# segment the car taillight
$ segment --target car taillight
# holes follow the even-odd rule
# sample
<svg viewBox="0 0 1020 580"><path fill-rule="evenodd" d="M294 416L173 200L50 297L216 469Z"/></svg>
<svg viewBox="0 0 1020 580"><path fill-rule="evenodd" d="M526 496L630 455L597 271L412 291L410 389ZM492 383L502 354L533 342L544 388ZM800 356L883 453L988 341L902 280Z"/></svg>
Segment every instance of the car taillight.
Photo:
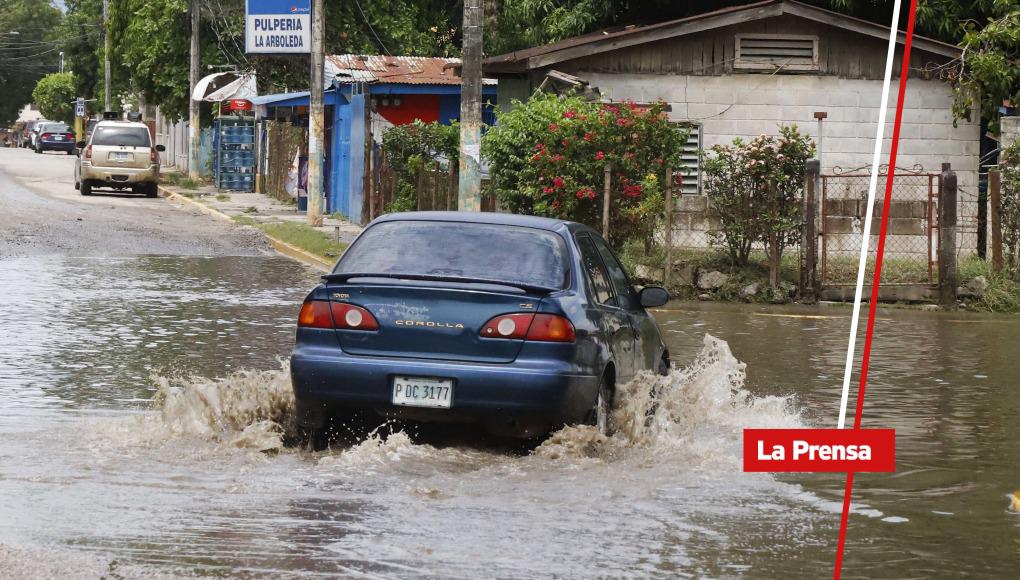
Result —
<svg viewBox="0 0 1020 580"><path fill-rule="evenodd" d="M42 134L42 139L46 140L47 139L52 139L53 135L52 133L46 133Z"/></svg>
<svg viewBox="0 0 1020 580"><path fill-rule="evenodd" d="M330 303L326 301L313 300L309 300L304 302L300 311L298 321L298 326L301 327L332 329L333 325L332 316L330 310Z"/></svg>
<svg viewBox="0 0 1020 580"><path fill-rule="evenodd" d="M91 159L92 155L92 146L91 144L86 147L86 148L84 152L84 158L87 159Z"/></svg>
<svg viewBox="0 0 1020 580"><path fill-rule="evenodd" d="M155 163L158 159L158 154L157 150L153 147L152 149L151 147L150 160Z"/></svg>
<svg viewBox="0 0 1020 580"><path fill-rule="evenodd" d="M523 339L531 341L562 342L573 342L576 337L573 325L564 317L558 315L548 314L517 313L501 315L493 318L484 325L480 333L483 338Z"/></svg>
<svg viewBox="0 0 1020 580"><path fill-rule="evenodd" d="M378 322L369 311L359 306L345 303L316 300L309 300L303 304L299 315L298 326L303 327L331 329L360 330L370 331L379 329Z"/></svg>
<svg viewBox="0 0 1020 580"><path fill-rule="evenodd" d="M339 329L360 330L377 330L379 327L378 322L370 312L362 307L351 304L338 302L331 303L334 326Z"/></svg>
<svg viewBox="0 0 1020 580"><path fill-rule="evenodd" d="M76 135L72 133L68 133L64 135L67 139L72 140L76 138Z"/></svg>

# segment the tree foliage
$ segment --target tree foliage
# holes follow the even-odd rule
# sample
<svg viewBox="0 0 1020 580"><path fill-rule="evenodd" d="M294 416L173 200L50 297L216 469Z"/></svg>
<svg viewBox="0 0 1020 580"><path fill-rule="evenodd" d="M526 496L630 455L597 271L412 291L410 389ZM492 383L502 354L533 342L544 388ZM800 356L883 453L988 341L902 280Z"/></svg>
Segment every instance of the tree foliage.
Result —
<svg viewBox="0 0 1020 580"><path fill-rule="evenodd" d="M606 167L611 170L610 217L609 241L619 248L629 239L649 240L662 214L665 173L668 167L678 167L687 135L687 130L668 122L662 102L645 108L631 103L593 103L575 95L561 96L538 93L525 103L519 103L511 111L499 114L499 122L483 138L482 153L490 163L490 187L513 212L569 219L601 229Z"/></svg>
<svg viewBox="0 0 1020 580"><path fill-rule="evenodd" d="M16 120L20 109L30 101L32 91L39 79L46 74L57 71L60 47L54 40L54 32L61 21L61 13L50 0L0 0L0 84L3 88L3 94L0 98L0 124L6 125Z"/></svg>
<svg viewBox="0 0 1020 580"><path fill-rule="evenodd" d="M63 121L69 124L73 122L74 106L72 102L76 98L74 75L69 73L52 73L40 79L32 93L33 100L44 117L56 121Z"/></svg>
<svg viewBox="0 0 1020 580"><path fill-rule="evenodd" d="M770 280L774 288L778 282L779 266L784 249L797 241L802 221L800 205L806 161L814 155L814 144L794 126L781 126L779 136L761 135L746 143L738 138L730 145L715 145L704 161L704 187L711 206L721 225L716 240L727 247L731 259L736 266L747 266L752 248L759 243L767 249L770 260Z"/></svg>
<svg viewBox="0 0 1020 580"><path fill-rule="evenodd" d="M1001 157L1001 185L1000 214L1003 246L1009 275L1016 280L1020 280L1020 143L1016 143L1003 150Z"/></svg>

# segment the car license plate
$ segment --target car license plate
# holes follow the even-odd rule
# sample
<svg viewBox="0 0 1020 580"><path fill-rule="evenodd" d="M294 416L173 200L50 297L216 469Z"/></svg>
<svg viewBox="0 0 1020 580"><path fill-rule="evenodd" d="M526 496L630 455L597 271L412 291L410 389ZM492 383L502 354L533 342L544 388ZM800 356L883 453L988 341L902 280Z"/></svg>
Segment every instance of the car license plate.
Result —
<svg viewBox="0 0 1020 580"><path fill-rule="evenodd" d="M57 141L63 141L64 139L64 137L62 136L56 136L53 138Z"/></svg>
<svg viewBox="0 0 1020 580"><path fill-rule="evenodd" d="M453 380L440 378L398 376L393 379L392 403L395 405L440 408L450 408L452 403Z"/></svg>
<svg viewBox="0 0 1020 580"><path fill-rule="evenodd" d="M119 161L128 161L131 157L131 153L121 152L114 152L114 160Z"/></svg>

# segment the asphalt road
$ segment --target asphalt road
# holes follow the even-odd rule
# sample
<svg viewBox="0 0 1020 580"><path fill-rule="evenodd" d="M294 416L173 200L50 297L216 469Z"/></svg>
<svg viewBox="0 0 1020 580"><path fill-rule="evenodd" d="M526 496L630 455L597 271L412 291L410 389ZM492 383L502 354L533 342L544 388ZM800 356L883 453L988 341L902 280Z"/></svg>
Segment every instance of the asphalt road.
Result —
<svg viewBox="0 0 1020 580"><path fill-rule="evenodd" d="M258 231L251 228L226 224L190 207L161 198L153 199L128 193L97 193L88 197L81 196L73 185L73 170L76 157L54 152L37 154L27 149L0 148L0 259L7 257L56 254L75 256L182 255L220 256L272 254L272 249Z"/></svg>

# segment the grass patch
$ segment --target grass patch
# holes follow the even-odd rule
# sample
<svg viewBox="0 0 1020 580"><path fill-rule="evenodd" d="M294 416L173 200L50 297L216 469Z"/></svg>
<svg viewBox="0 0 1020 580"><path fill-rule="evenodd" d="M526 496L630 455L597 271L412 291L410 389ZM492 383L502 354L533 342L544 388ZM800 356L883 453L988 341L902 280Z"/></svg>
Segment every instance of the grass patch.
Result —
<svg viewBox="0 0 1020 580"><path fill-rule="evenodd" d="M191 178L183 174L175 172L167 172L160 175L164 183L188 189L196 189L202 185L200 181Z"/></svg>
<svg viewBox="0 0 1020 580"><path fill-rule="evenodd" d="M250 206L243 210L245 214L254 214L258 213L258 209L254 206Z"/></svg>
<svg viewBox="0 0 1020 580"><path fill-rule="evenodd" d="M984 276L988 283L988 287L980 298L971 298L966 300L967 308L979 311L1010 313L1020 313L1020 282L1013 279L1003 272L993 273L990 261L982 260L974 256L959 260L957 271L960 284L964 285L978 276Z"/></svg>
<svg viewBox="0 0 1020 580"><path fill-rule="evenodd" d="M230 201L231 197L229 195L220 193L222 194L217 194L215 200L223 202Z"/></svg>
<svg viewBox="0 0 1020 580"><path fill-rule="evenodd" d="M344 243L337 243L334 238L309 225L299 222L275 222L267 223L259 222L250 216L239 215L232 218L235 223L256 227L271 236L328 260L336 260L348 246Z"/></svg>

